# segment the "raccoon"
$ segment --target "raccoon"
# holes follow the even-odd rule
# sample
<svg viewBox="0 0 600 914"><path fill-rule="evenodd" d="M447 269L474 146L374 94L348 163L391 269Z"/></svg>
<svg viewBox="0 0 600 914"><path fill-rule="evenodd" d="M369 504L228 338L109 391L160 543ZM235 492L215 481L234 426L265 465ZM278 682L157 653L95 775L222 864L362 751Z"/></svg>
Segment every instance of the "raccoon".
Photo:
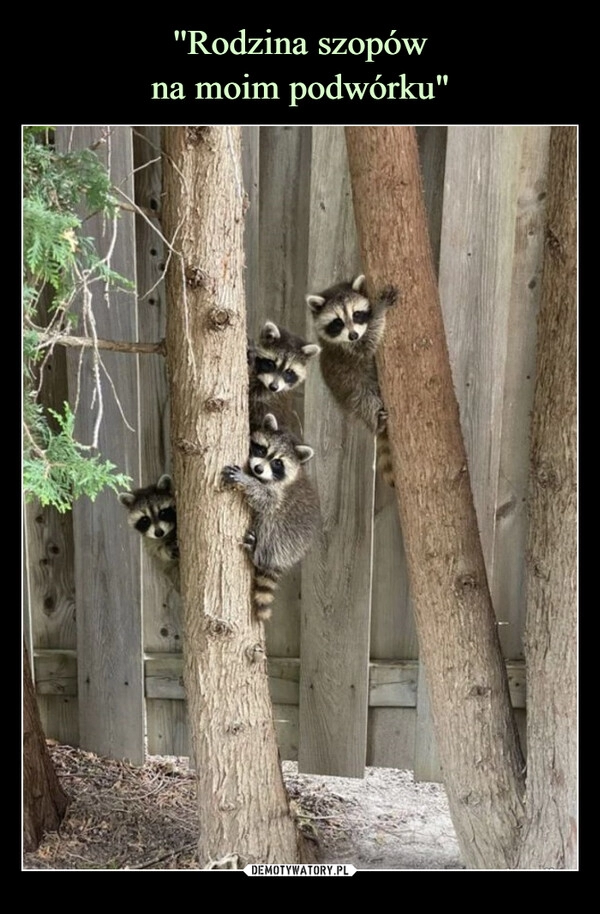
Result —
<svg viewBox="0 0 600 914"><path fill-rule="evenodd" d="M243 491L252 511L252 523L244 538L244 545L254 566L253 602L257 618L264 620L271 618L271 604L281 576L299 562L307 552L320 524L320 509L316 490L304 474L303 465L312 458L314 451L286 429L281 429L274 414L267 414L261 426L251 433L250 453L247 472L236 466L225 466L221 472L224 484L236 487Z"/></svg>
<svg viewBox="0 0 600 914"><path fill-rule="evenodd" d="M280 424L293 429L295 418L292 392L304 382L307 372L307 365L320 351L320 345L312 344L268 320L264 325L257 342L250 342L248 351L249 367L249 397L250 429L260 428L264 418L269 413L275 415Z"/></svg>
<svg viewBox="0 0 600 914"><path fill-rule="evenodd" d="M337 402L344 410L361 420L377 438L378 465L384 479L390 485L394 486L394 481L387 427L387 413L381 396L375 359L375 353L384 333L386 309L395 303L396 291L390 287L372 304L366 296L364 275L359 275L353 281L338 283L319 294L306 295L306 301L312 313L316 332L322 345L320 365L323 378Z"/></svg>
<svg viewBox="0 0 600 914"><path fill-rule="evenodd" d="M179 552L177 536L176 507L172 480L169 475L163 474L156 484L119 494L119 501L127 508L129 525L142 535L145 548L156 565L179 592Z"/></svg>

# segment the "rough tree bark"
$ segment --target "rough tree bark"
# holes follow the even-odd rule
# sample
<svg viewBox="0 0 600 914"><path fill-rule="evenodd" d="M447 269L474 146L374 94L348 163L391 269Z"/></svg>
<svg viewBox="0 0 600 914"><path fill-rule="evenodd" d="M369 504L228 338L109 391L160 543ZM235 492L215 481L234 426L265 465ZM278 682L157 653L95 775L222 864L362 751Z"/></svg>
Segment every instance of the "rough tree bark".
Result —
<svg viewBox="0 0 600 914"><path fill-rule="evenodd" d="M70 801L60 785L47 747L39 713L27 649L24 644L23 653L23 836L24 850L28 852L36 850L46 832L58 830Z"/></svg>
<svg viewBox="0 0 600 914"><path fill-rule="evenodd" d="M373 293L391 283L399 289L399 303L388 313L386 337L377 361L383 396L388 411L399 511L404 535L421 657L426 667L435 732L450 809L464 861L469 868L513 868L516 864L523 821L524 769L479 536L428 235L416 136L413 127L359 127L346 127L355 212L364 268Z"/></svg>
<svg viewBox="0 0 600 914"><path fill-rule="evenodd" d="M245 203L240 156L239 127L178 126L164 128L164 188L163 231L176 251L169 260L167 291L167 364L170 390L172 463L176 485L184 628L184 671L193 757L197 772L199 827L198 853L201 865L237 855L242 866L254 862L298 862L303 851L282 778L268 686L263 627L252 616L250 596L251 569L241 544L250 517L238 493L220 488L220 471L227 464L246 462L248 443L248 391L246 327L243 281L243 227Z"/></svg>
<svg viewBox="0 0 600 914"><path fill-rule="evenodd" d="M521 862L521 867L576 868L577 852L577 433L577 316L576 289L577 253L577 131L575 126L556 126L551 130L546 243L538 324L538 362L532 426L529 506L530 518L528 553L528 602L525 638L527 681L527 734L528 742L527 807L530 813Z"/></svg>

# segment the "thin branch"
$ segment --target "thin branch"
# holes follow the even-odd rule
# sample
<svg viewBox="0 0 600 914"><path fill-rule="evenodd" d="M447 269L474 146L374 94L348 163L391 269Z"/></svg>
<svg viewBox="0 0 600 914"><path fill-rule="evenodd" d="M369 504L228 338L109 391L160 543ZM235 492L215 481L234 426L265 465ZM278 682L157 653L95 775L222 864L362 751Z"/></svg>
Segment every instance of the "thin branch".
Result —
<svg viewBox="0 0 600 914"><path fill-rule="evenodd" d="M148 218L153 217L151 218L157 219L158 215L156 211L145 208L138 205L132 205L126 202L118 202L117 205L121 210L129 212L138 213ZM121 189L117 185L114 189L122 193ZM140 169L134 169L135 171Z"/></svg>
<svg viewBox="0 0 600 914"><path fill-rule="evenodd" d="M92 408L97 395L98 401L98 411L94 425L92 444L92 448L98 448L98 443L99 431L103 414L103 408L102 388L99 369L100 363L100 359L97 344L96 321L91 305L92 295L87 285L83 289L82 306L82 315L86 329L91 328L91 334L93 339L92 354L92 370L94 378L94 391L91 406Z"/></svg>
<svg viewBox="0 0 600 914"><path fill-rule="evenodd" d="M26 435L29 440L31 449L36 455L38 457L46 461L45 451L41 449L34 439L27 423L23 420L23 428Z"/></svg>
<svg viewBox="0 0 600 914"><path fill-rule="evenodd" d="M168 250L167 258L165 264L163 275L144 294L139 296L140 301L147 297L159 284L163 282L166 274L170 259L173 253L181 258L181 254L175 250L173 246L164 236L156 225L156 217L155 213L153 222L140 207L119 187L115 186L115 190L123 196L134 212L137 212L150 226L152 230L156 233Z"/></svg>
<svg viewBox="0 0 600 914"><path fill-rule="evenodd" d="M110 374L106 368L100 356L98 356L100 366L102 369L109 383L114 396L117 407L124 423L130 431L135 432L135 429L127 420L118 395Z"/></svg>
<svg viewBox="0 0 600 914"><path fill-rule="evenodd" d="M197 842L188 843L174 850L151 859L142 864L130 867L133 870L137 870L146 869L155 865L155 864L191 850L197 846Z"/></svg>
<svg viewBox="0 0 600 914"><path fill-rule="evenodd" d="M185 271L185 265L183 255L170 245L168 249L178 256L180 264L182 281L183 307L185 331L189 363L191 366L194 380L197 380L197 369L194 350L191 342L191 338L189 330L189 314L187 296L186 292L187 286ZM181 170L170 156L165 156L183 183L184 190L187 190L186 185L185 177ZM183 227L185 219L182 217L173 233L172 244L174 244L176 238L181 228ZM169 261L167 257L167 266Z"/></svg>
<svg viewBox="0 0 600 914"><path fill-rule="evenodd" d="M150 343L101 339L99 338L95 340L89 337L76 337L68 335L57 335L49 339L44 345L48 345L52 346L56 344L67 347L78 348L94 348L122 352L133 353L166 355L166 342L164 339L155 343Z"/></svg>

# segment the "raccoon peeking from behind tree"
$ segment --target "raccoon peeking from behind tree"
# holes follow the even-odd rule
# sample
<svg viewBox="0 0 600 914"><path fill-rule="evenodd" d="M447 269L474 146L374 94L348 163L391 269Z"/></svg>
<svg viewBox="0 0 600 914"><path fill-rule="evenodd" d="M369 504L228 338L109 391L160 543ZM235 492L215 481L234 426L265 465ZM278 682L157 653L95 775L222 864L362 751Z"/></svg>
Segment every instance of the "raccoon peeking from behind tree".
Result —
<svg viewBox="0 0 600 914"><path fill-rule="evenodd" d="M354 280L337 284L318 294L306 295L306 301L311 311L316 332L322 347L319 361L323 378L336 401L344 410L362 421L377 438L377 453L378 467L388 485L394 485L393 470L387 428L387 413L381 396L375 359L375 354L385 329L386 310L396 302L396 292L391 286L372 303L366 295L364 275L359 275Z"/></svg>
<svg viewBox="0 0 600 914"><path fill-rule="evenodd" d="M222 471L223 484L241 489L252 511L252 521L243 543L254 566L253 603L257 617L262 620L270 618L273 599L280 577L299 562L309 549L320 524L320 511L317 493L311 482L304 474L303 465L312 458L314 451L286 429L280 428L275 415L267 413L260 428L256 428L251 432L250 453L246 472L238 466L225 466Z"/></svg>
<svg viewBox="0 0 600 914"><path fill-rule="evenodd" d="M269 413L275 415L279 425L293 428L297 420L293 406L293 391L303 383L306 377L308 364L320 351L320 345L312 344L268 320L264 325L256 342L250 342L248 351L249 371L249 398L250 428L260 428L264 418Z"/></svg>
<svg viewBox="0 0 600 914"><path fill-rule="evenodd" d="M118 495L119 500L128 511L128 522L143 538L144 547L156 566L171 582L179 593L180 588L179 575L179 551L177 537L176 505L172 480L166 473L159 478L158 483Z"/></svg>

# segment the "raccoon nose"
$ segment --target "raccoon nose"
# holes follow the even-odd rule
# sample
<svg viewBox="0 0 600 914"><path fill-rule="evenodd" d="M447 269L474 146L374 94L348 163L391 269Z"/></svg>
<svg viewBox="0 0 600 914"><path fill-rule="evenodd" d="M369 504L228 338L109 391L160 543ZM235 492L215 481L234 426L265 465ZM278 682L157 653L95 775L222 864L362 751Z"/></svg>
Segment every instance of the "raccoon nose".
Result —
<svg viewBox="0 0 600 914"><path fill-rule="evenodd" d="M157 538L161 538L164 534L164 532L161 528L157 527L159 528L155 528L155 535Z"/></svg>
<svg viewBox="0 0 600 914"><path fill-rule="evenodd" d="M358 333L355 331L351 331L348 335L349 340L354 341L358 339Z"/></svg>
<svg viewBox="0 0 600 914"><path fill-rule="evenodd" d="M255 474L259 475L263 475L264 470L263 466L259 465L255 465L254 470Z"/></svg>
<svg viewBox="0 0 600 914"><path fill-rule="evenodd" d="M279 388L279 386L278 382L273 382L269 385L269 389L274 392L277 392Z"/></svg>

